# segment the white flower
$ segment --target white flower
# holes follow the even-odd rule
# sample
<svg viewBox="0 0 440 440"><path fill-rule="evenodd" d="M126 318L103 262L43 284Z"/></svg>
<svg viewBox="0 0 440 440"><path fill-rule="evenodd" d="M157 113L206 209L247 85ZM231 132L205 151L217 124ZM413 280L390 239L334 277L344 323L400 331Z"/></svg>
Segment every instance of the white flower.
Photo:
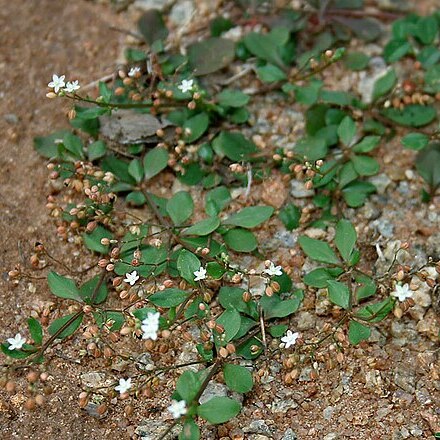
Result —
<svg viewBox="0 0 440 440"><path fill-rule="evenodd" d="M281 340L284 344L285 342L285 348L289 348L291 346L295 344L300 335L298 332L293 333L291 330L287 330L286 336L282 337Z"/></svg>
<svg viewBox="0 0 440 440"><path fill-rule="evenodd" d="M264 272L270 276L281 276L282 274L282 267L280 266L275 266L273 262L270 262L270 264L269 268L265 269Z"/></svg>
<svg viewBox="0 0 440 440"><path fill-rule="evenodd" d="M64 91L68 93L72 93L80 89L80 86L78 80L74 80L76 81L68 82L67 82L66 86L64 89Z"/></svg>
<svg viewBox="0 0 440 440"><path fill-rule="evenodd" d="M21 349L24 344L26 341L26 339L22 337L20 333L17 333L14 338L8 338L7 341L10 344L8 348L11 350Z"/></svg>
<svg viewBox="0 0 440 440"><path fill-rule="evenodd" d="M126 282L133 286L139 278L139 275L138 275L136 270L131 273L126 273L125 276L124 282Z"/></svg>
<svg viewBox="0 0 440 440"><path fill-rule="evenodd" d="M396 284L395 289L396 290L391 293L391 296L398 298L398 300L402 302L409 298L413 297L413 292L409 287L408 283L407 283L402 286L400 284Z"/></svg>
<svg viewBox="0 0 440 440"><path fill-rule="evenodd" d="M193 272L195 277L194 280L194 281L198 281L202 280L206 278L206 273L207 273L206 269L201 266L199 269L199 270Z"/></svg>
<svg viewBox="0 0 440 440"><path fill-rule="evenodd" d="M115 389L117 392L118 390L121 395L125 393L132 387L131 378L126 379L121 378L120 380L119 378L119 385L115 387Z"/></svg>
<svg viewBox="0 0 440 440"><path fill-rule="evenodd" d="M129 78L130 77L134 77L137 76L138 72L139 74L141 70L140 67L133 67L133 69L132 67L128 73Z"/></svg>
<svg viewBox="0 0 440 440"><path fill-rule="evenodd" d="M159 327L159 323L160 313L156 312L151 314L149 311L146 318L142 321L141 328L143 334L142 338L146 339L157 340L157 334Z"/></svg>
<svg viewBox="0 0 440 440"><path fill-rule="evenodd" d="M48 87L53 88L55 93L58 93L60 89L62 89L65 85L65 80L64 82L65 76L66 75L63 75L59 77L55 74L53 74L52 80L49 84L48 82Z"/></svg>
<svg viewBox="0 0 440 440"><path fill-rule="evenodd" d="M192 90L194 86L194 80L189 80L183 79L181 83L178 87L183 93L186 93Z"/></svg>
<svg viewBox="0 0 440 440"><path fill-rule="evenodd" d="M173 399L171 404L168 408L168 410L172 415L174 419L177 419L186 414L187 412L186 404L184 400L178 401Z"/></svg>

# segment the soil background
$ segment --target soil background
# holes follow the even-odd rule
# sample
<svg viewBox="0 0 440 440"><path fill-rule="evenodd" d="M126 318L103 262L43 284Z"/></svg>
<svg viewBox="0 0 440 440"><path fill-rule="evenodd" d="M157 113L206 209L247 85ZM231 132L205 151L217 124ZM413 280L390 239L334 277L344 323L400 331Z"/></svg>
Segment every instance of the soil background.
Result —
<svg viewBox="0 0 440 440"><path fill-rule="evenodd" d="M110 30L110 26L130 27L128 20L107 5L80 0L70 1L38 0L0 0L0 134L0 306L0 341L15 334L32 310L52 300L43 278L14 284L8 281L7 273L18 263L30 270L29 258L36 241L44 242L59 258L68 253L69 247L56 238L55 229L45 207L49 187L44 160L33 150L33 138L67 126L66 113L69 107L65 101L46 99L46 87L53 73L64 74L85 84L113 72L126 36ZM277 372L275 381L268 387L260 387L247 399L244 411L231 426L248 426L255 420L266 420L269 431L284 432L291 427L300 440L310 438L333 440L346 438L369 439L432 438L432 430L438 427L440 391L434 386L428 370L423 370L423 358L419 362L418 354L432 345L428 342L418 348L411 346L403 350L398 346L385 349L373 346L352 351L345 362L354 380L348 393L342 386L344 374L336 371L316 383L304 382L291 394L286 392L285 399L292 398L302 403L296 408L275 416L260 402L271 403L273 391L282 388L282 372ZM89 416L77 406L77 396L81 390L79 375L100 367L88 360L78 365L67 356L59 354L46 367L50 375L49 385L54 389L42 407L31 413L22 408L27 395L25 380L18 380L17 390L13 395L0 390L0 439L12 439L53 440L60 438L68 440L118 438L123 439L138 438L133 432L142 418L154 419L156 405L162 410L168 403L164 400L136 403L133 418L124 417L121 406L102 419ZM401 375L410 370L431 400L427 404L422 395L414 399L416 391L400 390L394 384L397 370ZM367 363L379 378L381 373L388 380L376 379L377 390L365 392L365 367ZM228 429L205 431L205 439L227 438ZM435 4L435 0L416 2L422 13ZM252 433L246 439L280 438ZM340 436L323 436L330 431ZM396 434L401 427L406 427L402 434Z"/></svg>

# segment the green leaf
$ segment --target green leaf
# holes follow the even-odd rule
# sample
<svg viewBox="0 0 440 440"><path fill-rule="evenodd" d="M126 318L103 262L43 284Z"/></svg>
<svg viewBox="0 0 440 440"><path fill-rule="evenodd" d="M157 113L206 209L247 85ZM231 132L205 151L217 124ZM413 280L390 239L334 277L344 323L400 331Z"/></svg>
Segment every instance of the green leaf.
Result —
<svg viewBox="0 0 440 440"><path fill-rule="evenodd" d="M76 313L73 313L57 319L52 322L48 328L48 331L51 336L55 335L59 330L71 320L73 321L62 331L57 335L57 339L63 339L71 335L78 329L82 322L84 314L83 316L82 312L76 319L72 320Z"/></svg>
<svg viewBox="0 0 440 440"><path fill-rule="evenodd" d="M21 350L11 350L9 349L9 345L5 343L4 343L0 345L1 351L6 355L14 359L24 359L28 357L37 350L34 350L36 349L27 351L28 350L24 350L24 348L29 349L33 349L34 347L30 345L25 344Z"/></svg>
<svg viewBox="0 0 440 440"><path fill-rule="evenodd" d="M216 217L210 217L203 220L193 225L184 231L184 235L190 235L203 236L208 235L217 229L220 225L220 220Z"/></svg>
<svg viewBox="0 0 440 440"><path fill-rule="evenodd" d="M310 286L320 288L327 288L327 280L332 280L338 276L343 273L343 270L339 268L319 268L312 271L304 276L304 283Z"/></svg>
<svg viewBox="0 0 440 440"><path fill-rule="evenodd" d="M65 134L63 139L63 143L66 149L76 157L79 158L84 159L82 140L77 136L73 135L73 134L69 132Z"/></svg>
<svg viewBox="0 0 440 440"><path fill-rule="evenodd" d="M62 298L71 299L77 301L81 301L81 297L80 292L73 280L62 276L53 271L50 271L47 277L48 284L51 291L55 296Z"/></svg>
<svg viewBox="0 0 440 440"><path fill-rule="evenodd" d="M440 143L433 143L419 152L416 158L416 167L418 172L429 186L433 189L435 189L440 186Z"/></svg>
<svg viewBox="0 0 440 440"><path fill-rule="evenodd" d="M382 76L375 81L373 88L372 96L372 100L375 101L380 97L385 95L392 90L395 85L397 81L397 77L394 69L391 69Z"/></svg>
<svg viewBox="0 0 440 440"><path fill-rule="evenodd" d="M355 171L361 176L371 176L376 174L380 171L380 166L376 159L368 156L362 155L353 155L351 158L351 163L352 161Z"/></svg>
<svg viewBox="0 0 440 440"><path fill-rule="evenodd" d="M236 228L228 231L223 237L225 242L228 247L235 251L240 252L251 252L257 248L258 243L253 233L245 229Z"/></svg>
<svg viewBox="0 0 440 440"><path fill-rule="evenodd" d="M254 302L250 302L246 303L243 299L243 294L246 290L238 287L228 286L221 286L218 296L218 300L222 307L226 309L231 308L238 310L239 312L246 313L254 318L258 318L258 314Z"/></svg>
<svg viewBox="0 0 440 440"><path fill-rule="evenodd" d="M245 106L249 102L250 96L244 93L239 90L234 89L226 89L217 95L217 100L220 106L237 108Z"/></svg>
<svg viewBox="0 0 440 440"><path fill-rule="evenodd" d="M354 146L353 146L352 150L356 153L366 153L371 151L377 146L380 141L380 136L365 136L361 141Z"/></svg>
<svg viewBox="0 0 440 440"><path fill-rule="evenodd" d="M349 340L352 345L356 345L363 341L368 339L371 335L371 331L370 327L364 325L357 322L358 321L351 320L349 324L349 328L348 335Z"/></svg>
<svg viewBox="0 0 440 440"><path fill-rule="evenodd" d="M291 231L299 227L301 215L301 211L298 207L291 203L289 203L284 207L280 210L279 215L280 220L281 220L288 231Z"/></svg>
<svg viewBox="0 0 440 440"><path fill-rule="evenodd" d="M280 56L278 49L279 45L271 36L254 32L251 32L244 37L243 41L246 47L251 53L259 58L277 66L283 68L284 64Z"/></svg>
<svg viewBox="0 0 440 440"><path fill-rule="evenodd" d="M174 288L170 288L162 291L157 292L148 297L148 300L156 306L160 307L167 308L175 307L181 304L189 297L190 293L180 289Z"/></svg>
<svg viewBox="0 0 440 440"><path fill-rule="evenodd" d="M100 225L94 229L91 233L85 233L82 235L85 246L90 250L96 252L103 254L107 254L109 246L100 244L103 238L113 239L113 234L105 228Z"/></svg>
<svg viewBox="0 0 440 440"><path fill-rule="evenodd" d="M331 302L340 307L347 310L350 308L350 303L351 295L349 290L347 286L340 282L332 280L327 281L328 286L329 298Z"/></svg>
<svg viewBox="0 0 440 440"><path fill-rule="evenodd" d="M224 423L229 420L235 417L240 411L241 407L240 403L233 399L225 397L214 397L207 402L197 407L197 414L204 419L213 424L219 424Z"/></svg>
<svg viewBox="0 0 440 440"><path fill-rule="evenodd" d="M433 121L437 117L437 112L434 107L429 105L425 106L416 104L410 104L412 105L405 106L403 110L392 108L383 109L381 112L385 117L400 125L404 126L413 127L418 127L426 125Z"/></svg>
<svg viewBox="0 0 440 440"><path fill-rule="evenodd" d="M237 162L250 159L252 154L258 151L258 150L254 143L246 138L240 132L227 132L223 131L212 141L212 146L217 155L222 157L225 156L232 161Z"/></svg>
<svg viewBox="0 0 440 440"><path fill-rule="evenodd" d="M102 157L106 154L107 147L106 146L105 142L101 140L98 140L89 145L87 149L89 161L93 161Z"/></svg>
<svg viewBox="0 0 440 440"><path fill-rule="evenodd" d="M139 183L143 180L144 172L142 165L140 160L135 158L130 162L128 167L128 171L133 178L134 178L137 183Z"/></svg>
<svg viewBox="0 0 440 440"><path fill-rule="evenodd" d="M63 140L64 136L70 132L66 130L62 130L55 132L48 136L42 137L34 137L34 147L37 152L42 156L46 158L54 158L58 156L58 140Z"/></svg>
<svg viewBox="0 0 440 440"><path fill-rule="evenodd" d="M225 364L223 368L223 372L226 385L233 391L241 393L247 393L252 389L253 385L253 380L251 372L246 368L242 366L231 364Z"/></svg>
<svg viewBox="0 0 440 440"><path fill-rule="evenodd" d="M122 327L125 322L125 318L124 314L120 312L110 311L103 311L101 310L92 314L98 327L101 328L106 324L107 329L111 331L119 331ZM109 324L111 320L111 325Z"/></svg>
<svg viewBox="0 0 440 440"><path fill-rule="evenodd" d="M145 179L149 179L160 173L164 169L167 167L168 161L168 151L161 147L156 147L150 151L144 156L143 163Z"/></svg>
<svg viewBox="0 0 440 440"><path fill-rule="evenodd" d="M183 249L179 254L177 261L177 268L182 278L183 278L192 285L197 285L194 281L195 276L194 272L199 270L201 266L200 260L193 253Z"/></svg>
<svg viewBox="0 0 440 440"><path fill-rule="evenodd" d="M180 225L190 218L192 216L194 208L194 203L191 196L188 192L184 191L179 191L167 202L166 209L168 214L172 220L175 225Z"/></svg>
<svg viewBox="0 0 440 440"><path fill-rule="evenodd" d="M356 287L355 293L357 301L360 301L371 296L375 294L377 289L376 285L373 279L367 276L359 274L355 278L357 283L360 285Z"/></svg>
<svg viewBox="0 0 440 440"><path fill-rule="evenodd" d="M182 373L182 374L178 379L176 385L176 390L181 398L188 403L192 401L196 396L201 386L201 382L198 376L193 371L189 371L189 370Z"/></svg>
<svg viewBox="0 0 440 440"><path fill-rule="evenodd" d="M253 228L261 224L270 218L274 211L274 208L269 206L255 206L253 207L248 207L244 208L238 212L233 214L223 221L224 224L238 226L246 228Z"/></svg>
<svg viewBox="0 0 440 440"><path fill-rule="evenodd" d="M354 71L358 71L366 69L370 60L370 57L365 54L361 52L350 52L345 56L344 61L344 63L347 68Z"/></svg>
<svg viewBox="0 0 440 440"><path fill-rule="evenodd" d="M220 264L214 261L213 261L206 263L206 267L207 273L211 278L216 279L221 279L226 272L226 269Z"/></svg>
<svg viewBox="0 0 440 440"><path fill-rule="evenodd" d="M369 182L362 182L356 181L349 184L343 188L342 193L345 200L348 206L353 207L358 207L362 205L365 201L368 195L376 191L376 187Z"/></svg>
<svg viewBox="0 0 440 440"><path fill-rule="evenodd" d="M427 69L424 79L425 81L425 85L424 90L428 93L435 95L434 94L440 93L440 64L437 64Z"/></svg>
<svg viewBox="0 0 440 440"><path fill-rule="evenodd" d="M43 332L42 327L39 321L32 317L30 317L27 322L28 322L28 325L31 337L36 345L39 346L42 344L43 336Z"/></svg>
<svg viewBox="0 0 440 440"><path fill-rule="evenodd" d="M427 135L420 133L409 133L402 138L401 141L402 144L405 148L415 150L420 150L427 146L429 142L429 138Z"/></svg>
<svg viewBox="0 0 440 440"><path fill-rule="evenodd" d="M345 262L349 261L357 240L357 234L355 229L351 222L342 218L338 223L336 227L336 234L334 239L336 246L339 251Z"/></svg>
<svg viewBox="0 0 440 440"><path fill-rule="evenodd" d="M215 217L221 212L224 207L228 205L231 200L231 196L229 191L225 186L220 186L208 192L205 199L205 210L208 215Z"/></svg>
<svg viewBox="0 0 440 440"><path fill-rule="evenodd" d="M407 54L411 51L411 45L408 41L399 39L394 39L389 41L384 48L383 55L386 62L390 64L395 62Z"/></svg>
<svg viewBox="0 0 440 440"><path fill-rule="evenodd" d="M417 24L416 29L416 36L423 44L427 45L433 43L436 37L439 26L436 17L432 15L430 16L420 18Z"/></svg>
<svg viewBox="0 0 440 440"><path fill-rule="evenodd" d="M311 161L315 161L324 158L327 154L328 150L327 145L325 139L319 136L319 132L314 136L307 136L303 138L299 139L294 148L296 153Z"/></svg>
<svg viewBox="0 0 440 440"><path fill-rule="evenodd" d="M231 309L227 309L217 318L216 322L224 327L224 332L222 335L222 345L232 340L236 335L240 328L241 322L241 317L238 311L232 308Z"/></svg>
<svg viewBox="0 0 440 440"><path fill-rule="evenodd" d="M328 243L315 239L310 238L306 236L300 236L298 241L302 249L307 256L316 261L331 264L340 264L339 260L335 253L329 245Z"/></svg>
<svg viewBox="0 0 440 440"><path fill-rule="evenodd" d="M271 298L266 295L261 298L260 303L264 313L266 319L279 318L290 316L298 310L300 306L304 296L302 291L298 290L292 294L292 298L290 299L281 300L280 296L274 295Z"/></svg>
<svg viewBox="0 0 440 440"><path fill-rule="evenodd" d="M144 39L150 46L157 40L164 40L168 35L168 31L165 25L162 15L160 11L156 9L149 9L143 13L139 19L137 24L138 28Z"/></svg>
<svg viewBox="0 0 440 440"><path fill-rule="evenodd" d="M281 325L272 325L269 329L269 331L272 337L277 338L278 338L284 335L288 329L288 325L283 325L285 324Z"/></svg>
<svg viewBox="0 0 440 440"><path fill-rule="evenodd" d="M90 304L93 294L99 283L100 278L101 277L97 275L82 285L80 289L80 294L82 298L85 302ZM99 304L103 302L107 299L108 293L107 285L104 280L101 284L96 294L93 304Z"/></svg>
<svg viewBox="0 0 440 440"><path fill-rule="evenodd" d="M355 317L373 323L382 321L392 310L394 306L394 299L389 297L384 300L377 303L371 304L366 306L358 311L355 315Z"/></svg>
<svg viewBox="0 0 440 440"><path fill-rule="evenodd" d="M178 438L180 440L199 440L200 438L200 430L197 424L191 419L187 419L184 424Z"/></svg>
<svg viewBox="0 0 440 440"><path fill-rule="evenodd" d="M187 143L191 143L195 141L201 137L205 133L209 126L209 118L208 113L202 112L186 120L183 126L184 134L184 139Z"/></svg>
<svg viewBox="0 0 440 440"><path fill-rule="evenodd" d="M257 67L256 72L257 76L262 82L267 83L271 83L286 80L287 76L283 70L276 66L272 64L266 64L268 65Z"/></svg>
<svg viewBox="0 0 440 440"><path fill-rule="evenodd" d="M227 66L232 62L235 57L235 43L230 40L216 37L212 37L190 45L187 50L188 54L188 59L190 67L194 70L194 74L197 76L205 75L214 72Z"/></svg>
<svg viewBox="0 0 440 440"><path fill-rule="evenodd" d="M356 125L352 118L348 116L346 116L342 121L338 127L337 132L337 133L342 143L346 146L350 146L356 134Z"/></svg>

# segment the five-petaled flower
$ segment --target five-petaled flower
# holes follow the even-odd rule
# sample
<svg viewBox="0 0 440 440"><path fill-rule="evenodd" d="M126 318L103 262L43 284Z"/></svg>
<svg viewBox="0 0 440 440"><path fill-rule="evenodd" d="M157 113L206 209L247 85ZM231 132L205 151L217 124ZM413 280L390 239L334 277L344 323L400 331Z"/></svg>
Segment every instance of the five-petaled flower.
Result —
<svg viewBox="0 0 440 440"><path fill-rule="evenodd" d="M396 290L391 293L391 296L398 298L398 300L402 302L409 298L413 297L413 292L410 288L408 283L407 283L403 285L403 286L399 284L396 284L395 289Z"/></svg>
<svg viewBox="0 0 440 440"><path fill-rule="evenodd" d="M295 344L300 335L298 332L293 333L291 330L287 330L286 336L282 337L281 340L285 345L285 348L289 348L291 346Z"/></svg>
<svg viewBox="0 0 440 440"><path fill-rule="evenodd" d="M141 70L140 67L132 67L128 73L128 76L131 77L136 77L138 73L140 73Z"/></svg>
<svg viewBox="0 0 440 440"><path fill-rule="evenodd" d="M157 340L157 334L159 327L159 323L160 313L156 312L152 313L148 311L147 317L143 320L141 325L141 329L143 333L142 338L146 339Z"/></svg>
<svg viewBox="0 0 440 440"><path fill-rule="evenodd" d="M124 282L125 282L129 283L132 286L136 283L139 278L139 275L138 275L136 270L130 273L126 273L125 276Z"/></svg>
<svg viewBox="0 0 440 440"><path fill-rule="evenodd" d="M8 338L7 341L9 344L9 350L12 350L21 349L26 341L26 339L22 337L20 333L17 333L14 338Z"/></svg>
<svg viewBox="0 0 440 440"><path fill-rule="evenodd" d="M168 408L168 410L172 415L174 419L178 419L179 418L187 413L187 410L185 400L179 400L181 401L174 400L173 399L171 404Z"/></svg>
<svg viewBox="0 0 440 440"><path fill-rule="evenodd" d="M270 276L281 276L282 274L282 267L280 266L275 266L273 262L270 262L270 266L263 271Z"/></svg>
<svg viewBox="0 0 440 440"><path fill-rule="evenodd" d="M64 79L65 81L65 75L58 76L55 74L53 74L52 81L48 83L48 87L53 88L55 93L57 93L66 85Z"/></svg>
<svg viewBox="0 0 440 440"><path fill-rule="evenodd" d="M194 87L194 80L189 80L183 79L181 83L178 87L183 93L186 93L192 91Z"/></svg>
<svg viewBox="0 0 440 440"><path fill-rule="evenodd" d="M193 272L195 277L194 280L194 281L198 281L202 280L206 278L207 270L201 266L202 267L198 268L200 269Z"/></svg>
<svg viewBox="0 0 440 440"><path fill-rule="evenodd" d="M115 387L115 390L119 392L121 395L125 393L132 387L131 378L125 379L121 378L120 380L119 378L119 385Z"/></svg>
<svg viewBox="0 0 440 440"><path fill-rule="evenodd" d="M76 81L68 82L67 82L66 86L64 89L65 92L69 93L73 93L81 88L80 87L78 80L74 80Z"/></svg>

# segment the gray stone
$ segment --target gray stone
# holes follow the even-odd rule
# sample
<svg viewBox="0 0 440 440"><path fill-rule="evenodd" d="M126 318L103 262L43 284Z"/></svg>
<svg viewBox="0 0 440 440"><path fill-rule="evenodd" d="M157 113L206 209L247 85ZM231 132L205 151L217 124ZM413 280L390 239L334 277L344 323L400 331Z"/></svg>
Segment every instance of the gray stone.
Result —
<svg viewBox="0 0 440 440"><path fill-rule="evenodd" d="M333 406L327 406L323 411L323 418L328 421L331 420L337 408Z"/></svg>
<svg viewBox="0 0 440 440"><path fill-rule="evenodd" d="M415 393L416 382L416 378L415 373L408 368L398 367L394 374L394 382L396 386L405 391L411 394Z"/></svg>
<svg viewBox="0 0 440 440"><path fill-rule="evenodd" d="M321 316L325 316L329 314L332 308L332 305L329 300L328 297L327 289L319 289L316 294L315 307L315 309L316 315Z"/></svg>
<svg viewBox="0 0 440 440"><path fill-rule="evenodd" d="M275 413L286 413L288 410L297 408L299 406L298 405L295 400L291 399L277 399L277 400L273 402L270 406L272 412Z"/></svg>
<svg viewBox="0 0 440 440"><path fill-rule="evenodd" d="M366 103L372 103L372 95L375 82L381 77L387 73L387 65L382 57L372 57L369 63L370 70L369 72L365 71L360 72L359 75L358 90L362 97L362 101Z"/></svg>
<svg viewBox="0 0 440 440"><path fill-rule="evenodd" d="M370 223L371 228L372 227L379 232L382 236L386 238L390 238L393 237L394 231L394 226L391 222L390 220L383 218L379 218Z"/></svg>
<svg viewBox="0 0 440 440"><path fill-rule="evenodd" d="M228 388L223 384L216 382L211 381L206 388L202 394L199 400L200 405L201 404L205 403L214 397L227 397L228 393Z"/></svg>
<svg viewBox="0 0 440 440"><path fill-rule="evenodd" d="M170 421L166 422L164 421L158 420L144 419L136 429L135 432L140 438L142 440L156 440L162 437L172 422ZM180 425L176 425L167 436L162 440L171 440L176 438L179 433L181 429Z"/></svg>
<svg viewBox="0 0 440 440"><path fill-rule="evenodd" d="M92 389L107 387L112 385L114 381L112 378L107 378L105 373L95 371L85 373L81 375L81 381L83 386Z"/></svg>
<svg viewBox="0 0 440 440"><path fill-rule="evenodd" d="M378 218L381 214L381 210L375 205L370 202L366 202L364 206L360 208L359 212L360 216L368 220L374 220Z"/></svg>
<svg viewBox="0 0 440 440"><path fill-rule="evenodd" d="M271 430L264 420L260 419L258 420L252 421L249 425L243 428L244 433L248 433L270 435L272 434Z"/></svg>
<svg viewBox="0 0 440 440"><path fill-rule="evenodd" d="M291 180L290 184L291 186L290 193L293 197L298 198L304 198L311 197L315 194L313 189L309 190L305 188L305 185L303 181L293 180Z"/></svg>
<svg viewBox="0 0 440 440"><path fill-rule="evenodd" d="M100 404L95 403L91 402L88 402L84 409L88 414L90 416L99 419L101 419L105 417L107 413L107 410L105 413L101 414L98 413L97 410L100 405Z"/></svg>
<svg viewBox="0 0 440 440"><path fill-rule="evenodd" d="M369 178L368 181L372 183L376 186L378 195L379 194L385 194L387 188L390 184L392 181L385 173L381 173L381 174L376 175Z"/></svg>
<svg viewBox="0 0 440 440"><path fill-rule="evenodd" d="M284 433L283 438L282 436L281 440L297 440L298 437L297 436L295 432L290 428L288 428Z"/></svg>
<svg viewBox="0 0 440 440"><path fill-rule="evenodd" d="M170 12L169 18L171 22L179 26L182 26L187 24L190 22L195 10L193 2L190 0L184 0L176 3L173 7Z"/></svg>
<svg viewBox="0 0 440 440"><path fill-rule="evenodd" d="M297 329L301 331L307 330L315 328L316 321L316 317L312 314L309 312L305 311L298 313L298 316Z"/></svg>
<svg viewBox="0 0 440 440"><path fill-rule="evenodd" d="M323 437L323 440L339 440L340 438L339 434L334 432L328 434Z"/></svg>
<svg viewBox="0 0 440 440"><path fill-rule="evenodd" d="M3 117L6 122L12 125L14 125L18 124L19 120L19 119L17 115L12 113L8 113L9 114L5 114Z"/></svg>
<svg viewBox="0 0 440 440"><path fill-rule="evenodd" d="M162 10L167 6L172 3L172 0L135 0L133 7L143 11L146 11L152 9Z"/></svg>
<svg viewBox="0 0 440 440"><path fill-rule="evenodd" d="M299 376L298 381L304 382L308 382L312 380L310 376L312 369L311 367L306 367L302 369Z"/></svg>

